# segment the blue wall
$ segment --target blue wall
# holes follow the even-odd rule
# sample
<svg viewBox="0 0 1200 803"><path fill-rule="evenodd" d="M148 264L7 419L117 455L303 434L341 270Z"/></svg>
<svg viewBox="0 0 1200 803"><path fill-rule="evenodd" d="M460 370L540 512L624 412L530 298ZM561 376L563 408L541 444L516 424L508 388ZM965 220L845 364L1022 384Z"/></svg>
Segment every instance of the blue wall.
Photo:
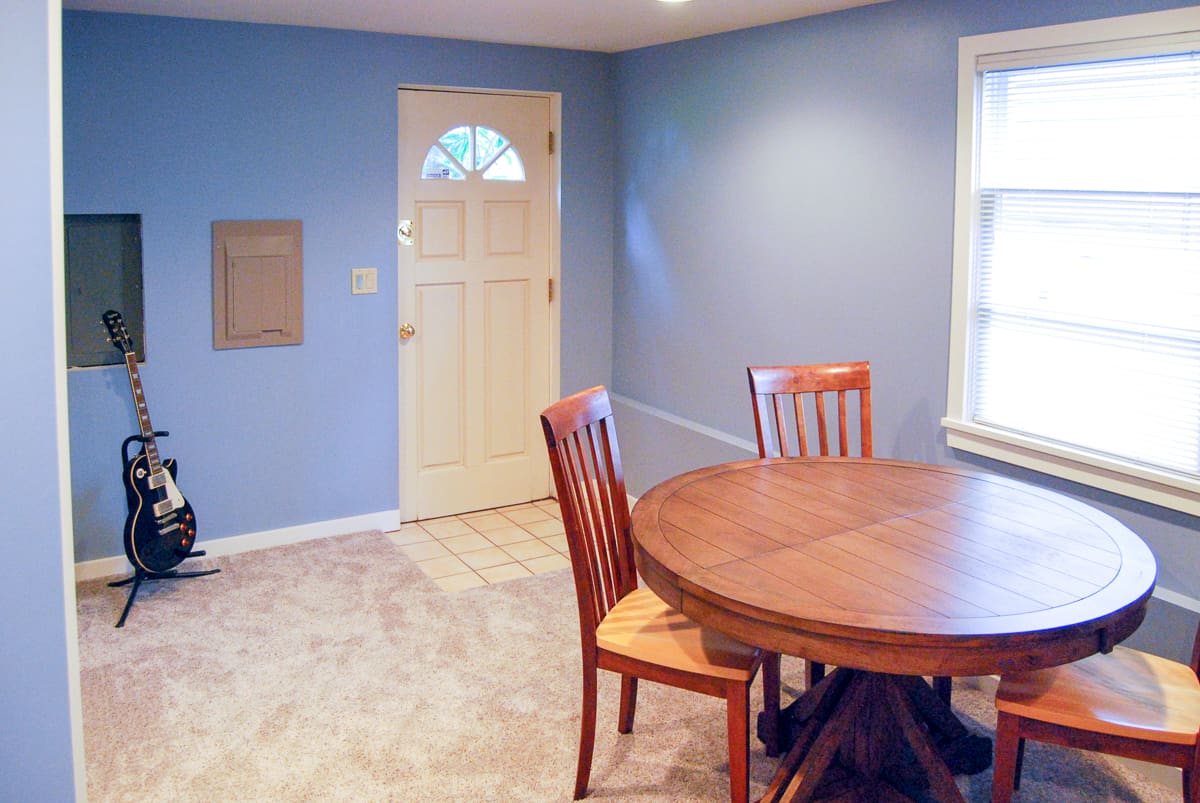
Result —
<svg viewBox="0 0 1200 803"><path fill-rule="evenodd" d="M959 36L1184 6L1187 2L1112 0L1028 3L987 0L897 0L879 5L620 54L615 58L618 107L614 319L614 386L624 397L753 442L744 366L867 359L873 363L875 450L879 456L979 466L1083 496L1124 521L1150 543L1159 560L1159 587L1200 600L1200 521L1189 516L950 451L939 421L945 410L949 340L956 122L957 48ZM655 441L656 454L672 454L677 471L686 467L688 435ZM664 478L628 471L634 494ZM636 446L623 446L636 467Z"/></svg>
<svg viewBox="0 0 1200 803"><path fill-rule="evenodd" d="M154 426L172 432L159 448L180 463L179 485L196 509L204 540L399 508L397 301L397 87L401 84L463 85L562 92L562 386L564 393L611 379L612 143L610 57L588 53L318 29L199 21L144 16L67 12L64 16L64 170L67 213L141 212L148 356L142 373ZM211 344L211 222L246 218L303 220L305 343L299 346L215 351ZM120 533L125 503L119 479L119 442L137 430L124 367L70 371L69 382L76 560L123 555ZM379 267L379 294L353 297L349 291L350 267Z"/></svg>
<svg viewBox="0 0 1200 803"><path fill-rule="evenodd" d="M0 801L69 800L75 797L70 690L78 687L73 645L76 640L73 585L65 584L71 557L64 546L63 487L59 474L60 432L58 422L62 360L56 358L63 343L55 325L55 311L62 309L61 287L56 289L53 257L61 226L55 163L58 37L56 8L48 12L44 0L9 0L0 10L0 104L7 112L0 130L0 173L4 178L0 201L0 240L7 246L0 283L6 304L5 329L9 334L0 365L10 389L0 401L7 465L0 488L0 550Z"/></svg>
<svg viewBox="0 0 1200 803"><path fill-rule="evenodd" d="M943 410L948 334L956 39L959 35L1186 5L1182 2L898 0L883 5L674 45L609 56L342 32L71 13L64 23L66 212L135 211L144 214L149 358L144 374L156 425L173 430L163 449L181 461L181 484L203 512L206 538L396 507L395 255L395 88L398 83L466 84L563 91L563 393L603 380L633 398L742 437L750 437L741 371L748 362L870 358L877 378L877 449L882 455L962 462L947 450L936 422ZM21 113L0 132L0 161L8 186L0 222L10 259L2 281L10 306L5 368L13 392L1 403L15 468L0 491L5 518L0 628L0 799L72 799L70 645L76 638L62 545L57 452L53 245L57 230L52 161L54 31L58 0L10 0L0 14L0 101ZM215 218L303 216L306 227L306 342L303 347L211 353L208 227ZM121 369L100 369L70 375L71 445L78 560L122 554L116 528L125 513L115 477L115 446L134 426ZM1159 552L1165 586L1196 598L1196 520L1070 487L1132 524ZM379 296L354 298L345 292L347 268L370 264L382 269Z"/></svg>

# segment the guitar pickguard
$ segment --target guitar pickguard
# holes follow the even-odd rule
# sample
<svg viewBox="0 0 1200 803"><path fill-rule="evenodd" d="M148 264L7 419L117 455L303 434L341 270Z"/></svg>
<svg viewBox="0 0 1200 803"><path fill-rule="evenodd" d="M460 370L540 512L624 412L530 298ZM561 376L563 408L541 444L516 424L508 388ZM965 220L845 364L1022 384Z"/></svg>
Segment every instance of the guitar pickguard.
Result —
<svg viewBox="0 0 1200 803"><path fill-rule="evenodd" d="M149 487L158 488L164 493L166 498L153 505L155 517L165 516L171 512L180 508L185 504L184 498L178 489L169 471L165 468L149 478Z"/></svg>

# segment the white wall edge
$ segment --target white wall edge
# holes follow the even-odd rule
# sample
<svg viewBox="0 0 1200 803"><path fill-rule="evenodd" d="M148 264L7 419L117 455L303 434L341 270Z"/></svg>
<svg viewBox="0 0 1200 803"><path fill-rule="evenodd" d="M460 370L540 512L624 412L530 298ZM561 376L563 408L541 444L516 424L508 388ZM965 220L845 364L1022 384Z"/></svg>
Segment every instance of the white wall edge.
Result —
<svg viewBox="0 0 1200 803"><path fill-rule="evenodd" d="M697 433L745 450L757 457L759 448L756 443L747 440L675 415L665 411L634 400L616 393L610 392L610 397L613 401L626 405L646 414Z"/></svg>
<svg viewBox="0 0 1200 803"><path fill-rule="evenodd" d="M400 518L398 509L323 521L199 542L196 546L206 552L206 557L217 557L368 530L391 530L400 527ZM132 567L124 555L75 563L75 581L79 582L104 577L131 573Z"/></svg>
<svg viewBox="0 0 1200 803"><path fill-rule="evenodd" d="M74 552L73 503L71 494L70 433L65 341L66 331L65 243L62 234L64 204L63 90L62 15L61 2L46 3L46 41L48 92L47 107L48 151L43 151L49 158L49 229L42 233L59 232L50 239L50 264L53 299L54 396L57 454L60 554L59 570L63 585L67 701L72 755L73 783L76 801L87 803L87 785L76 589L69 576Z"/></svg>

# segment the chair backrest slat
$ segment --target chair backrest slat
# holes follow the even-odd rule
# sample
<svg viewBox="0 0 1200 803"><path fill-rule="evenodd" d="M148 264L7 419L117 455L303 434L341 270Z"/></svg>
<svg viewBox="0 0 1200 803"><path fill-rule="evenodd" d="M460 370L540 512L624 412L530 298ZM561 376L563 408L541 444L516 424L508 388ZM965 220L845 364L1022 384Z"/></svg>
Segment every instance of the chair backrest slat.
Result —
<svg viewBox="0 0 1200 803"><path fill-rule="evenodd" d="M605 589L611 586L613 573L605 564L606 553L596 547L603 539L597 534L603 524L596 507L596 499L588 492L593 484L591 477L593 470L589 464L589 453L582 431L575 431L563 439L562 443L567 481L566 494L569 498L564 504L560 495L560 507L564 512L564 520L569 516L570 522L579 535L578 544L585 557L582 565L588 575L588 583L599 592L592 601L593 615L599 617L603 615L602 601L608 596Z"/></svg>
<svg viewBox="0 0 1200 803"><path fill-rule="evenodd" d="M570 553L579 607L581 631L586 644L594 644L596 627L617 601L636 588L636 569L634 565L628 505L611 404L605 388L598 386L558 401L543 411L541 419Z"/></svg>
<svg viewBox="0 0 1200 803"><path fill-rule="evenodd" d="M817 421L819 453L824 456L829 455L828 427L825 409L825 394L821 392L812 394L817 414ZM794 395L798 404L802 401L803 395L799 393ZM801 451L802 456L807 456L807 451ZM797 427L801 427L801 422L797 421Z"/></svg>
<svg viewBox="0 0 1200 803"><path fill-rule="evenodd" d="M845 455L848 453L848 434L847 411L847 392L844 390L837 390L839 432L839 444L840 454Z"/></svg>
<svg viewBox="0 0 1200 803"><path fill-rule="evenodd" d="M787 452L788 446L788 441L786 429L786 418L784 412L782 395L773 397L775 414L776 430L776 438L784 457L789 456ZM803 420L803 409L798 403L795 407L795 415ZM803 441L800 447L802 450L807 447Z"/></svg>
<svg viewBox="0 0 1200 803"><path fill-rule="evenodd" d="M790 456L790 430L794 430L799 456L810 456L809 424L805 414L806 398L815 412L818 455L831 456L829 428L825 399L826 393L837 393L838 455L849 456L851 448L850 433L850 402L854 394L858 396L858 453L865 457L873 456L870 377L870 364L864 361L856 362L792 366L752 366L747 369L754 412L756 435L760 457ZM784 411L790 409L792 420L790 429ZM790 396L792 403L785 408L783 400ZM770 443L774 433L775 444ZM769 421L774 412L774 422Z"/></svg>
<svg viewBox="0 0 1200 803"><path fill-rule="evenodd" d="M610 416L603 421L587 426L590 472L586 478L588 495L592 500L590 511L595 524L596 556L603 569L605 612L613 606L621 596L620 590L624 557L620 548L619 528L617 506L612 496L613 480L611 473L611 441L608 432L612 420Z"/></svg>

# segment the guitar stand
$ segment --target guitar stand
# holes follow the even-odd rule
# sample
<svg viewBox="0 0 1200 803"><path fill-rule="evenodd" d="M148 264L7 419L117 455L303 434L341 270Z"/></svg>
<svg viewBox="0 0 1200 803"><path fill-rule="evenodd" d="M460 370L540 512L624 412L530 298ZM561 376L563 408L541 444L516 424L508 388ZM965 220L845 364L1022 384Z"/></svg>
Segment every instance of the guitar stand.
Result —
<svg viewBox="0 0 1200 803"><path fill-rule="evenodd" d="M108 587L119 587L131 584L133 585L122 613L115 627L119 628L123 627L142 582L146 580L172 580L211 575L220 572L220 569L213 569L190 572L180 572L176 570L171 570L164 572L151 572L135 566L135 574L131 577L122 580L108 583ZM190 552L186 557L198 557L207 554L204 550Z"/></svg>
<svg viewBox="0 0 1200 803"><path fill-rule="evenodd" d="M121 615L115 627L119 628L123 627L142 582L148 580L173 580L204 576L219 573L220 569L213 569L189 572L182 572L173 569L165 572L155 572L146 570L135 563L135 575L124 580L107 583L108 587L121 587L132 583L132 587ZM131 436L122 441L121 452L123 463L127 471L131 460L129 453L129 446L136 442L146 443L149 438L140 434ZM204 556L206 552L202 550L188 552L182 559ZM152 433L158 437L165 437L170 434L164 430Z"/></svg>

